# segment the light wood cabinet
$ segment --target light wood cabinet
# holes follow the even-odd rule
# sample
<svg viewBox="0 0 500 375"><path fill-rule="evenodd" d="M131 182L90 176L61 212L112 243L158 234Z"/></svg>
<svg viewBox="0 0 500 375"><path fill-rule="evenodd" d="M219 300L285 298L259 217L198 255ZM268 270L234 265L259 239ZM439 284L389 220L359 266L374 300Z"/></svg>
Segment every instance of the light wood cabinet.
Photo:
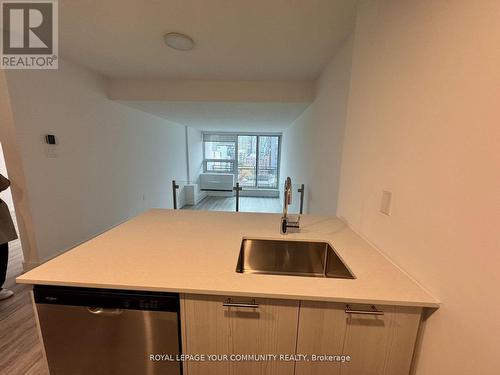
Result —
<svg viewBox="0 0 500 375"><path fill-rule="evenodd" d="M302 361L296 364L296 375L310 374L321 375L402 375L409 374L417 335L420 322L422 309L415 307L379 306L375 307L385 314L379 315L352 313L345 313L346 304L321 302L301 301L297 348L297 353L304 354L325 354L350 356L350 362L324 362ZM371 306L355 305L349 307L354 310L370 311Z"/></svg>
<svg viewBox="0 0 500 375"><path fill-rule="evenodd" d="M309 361L297 361L295 374L306 375L317 374L340 375L340 362L333 362L311 361L311 355L342 355L346 329L345 305L341 304L307 301L301 301L298 335L297 353L308 355Z"/></svg>
<svg viewBox="0 0 500 375"><path fill-rule="evenodd" d="M247 361L221 360L188 361L183 364L186 375L249 375L253 374L276 375L404 375L409 374L421 319L422 307L374 306L375 312L370 305L351 305L346 313L347 304L324 302L302 301L233 297L230 303L257 304L259 307L239 306L224 306L229 296L185 295L182 300L181 308L183 341L183 353L193 355L197 354L226 356L256 354L273 354L308 355L307 360L293 361L272 360L268 361ZM350 361L313 360L312 355L350 356Z"/></svg>
<svg viewBox="0 0 500 375"><path fill-rule="evenodd" d="M185 295L182 302L183 334L183 349L185 354L211 354L222 355L245 354L294 354L296 349L297 330L299 307L299 302L291 300L255 299L240 297L231 298L232 303L258 304L258 308L240 307L227 307L222 305L230 297L218 296L194 295ZM291 361L205 361L200 362L188 361L183 364L187 375L223 375L227 374L248 375L256 374L283 375L293 375L295 363Z"/></svg>

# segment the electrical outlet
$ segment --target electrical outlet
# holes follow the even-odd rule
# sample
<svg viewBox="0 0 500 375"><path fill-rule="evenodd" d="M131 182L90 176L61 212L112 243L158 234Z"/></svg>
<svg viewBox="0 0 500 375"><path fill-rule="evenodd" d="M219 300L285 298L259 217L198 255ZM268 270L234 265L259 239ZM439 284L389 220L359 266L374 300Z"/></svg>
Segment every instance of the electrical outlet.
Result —
<svg viewBox="0 0 500 375"><path fill-rule="evenodd" d="M380 212L386 215L390 216L391 212L392 194L391 192L387 191L383 191L382 194L381 204L380 208Z"/></svg>

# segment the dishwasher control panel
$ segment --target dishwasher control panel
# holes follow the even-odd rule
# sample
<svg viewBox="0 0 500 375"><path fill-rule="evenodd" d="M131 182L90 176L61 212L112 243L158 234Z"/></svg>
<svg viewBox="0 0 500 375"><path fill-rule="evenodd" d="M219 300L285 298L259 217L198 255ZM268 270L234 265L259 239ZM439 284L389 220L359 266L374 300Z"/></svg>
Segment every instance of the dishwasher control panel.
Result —
<svg viewBox="0 0 500 375"><path fill-rule="evenodd" d="M52 304L82 306L108 308L116 308L138 310L161 311L179 311L179 296L175 293L149 292L125 290L115 290L92 288L64 287L52 286L42 286L36 285L33 290L36 304Z"/></svg>

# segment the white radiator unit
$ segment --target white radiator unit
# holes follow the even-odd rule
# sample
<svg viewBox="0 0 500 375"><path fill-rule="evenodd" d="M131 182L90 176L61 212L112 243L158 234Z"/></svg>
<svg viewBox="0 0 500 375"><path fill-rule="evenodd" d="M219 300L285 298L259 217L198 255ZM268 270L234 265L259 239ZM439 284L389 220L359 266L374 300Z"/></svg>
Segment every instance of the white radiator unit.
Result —
<svg viewBox="0 0 500 375"><path fill-rule="evenodd" d="M201 173L200 176L200 190L205 191L207 195L222 196L233 196L234 178L234 174L216 173Z"/></svg>

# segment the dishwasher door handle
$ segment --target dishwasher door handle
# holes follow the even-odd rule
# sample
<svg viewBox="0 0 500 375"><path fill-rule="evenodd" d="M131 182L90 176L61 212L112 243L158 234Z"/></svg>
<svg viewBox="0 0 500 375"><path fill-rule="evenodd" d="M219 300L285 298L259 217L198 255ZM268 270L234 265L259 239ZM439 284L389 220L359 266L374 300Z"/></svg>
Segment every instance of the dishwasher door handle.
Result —
<svg viewBox="0 0 500 375"><path fill-rule="evenodd" d="M105 316L112 316L121 315L123 311L122 309L116 308L112 308L92 307L88 307L87 310L90 313L94 315Z"/></svg>

